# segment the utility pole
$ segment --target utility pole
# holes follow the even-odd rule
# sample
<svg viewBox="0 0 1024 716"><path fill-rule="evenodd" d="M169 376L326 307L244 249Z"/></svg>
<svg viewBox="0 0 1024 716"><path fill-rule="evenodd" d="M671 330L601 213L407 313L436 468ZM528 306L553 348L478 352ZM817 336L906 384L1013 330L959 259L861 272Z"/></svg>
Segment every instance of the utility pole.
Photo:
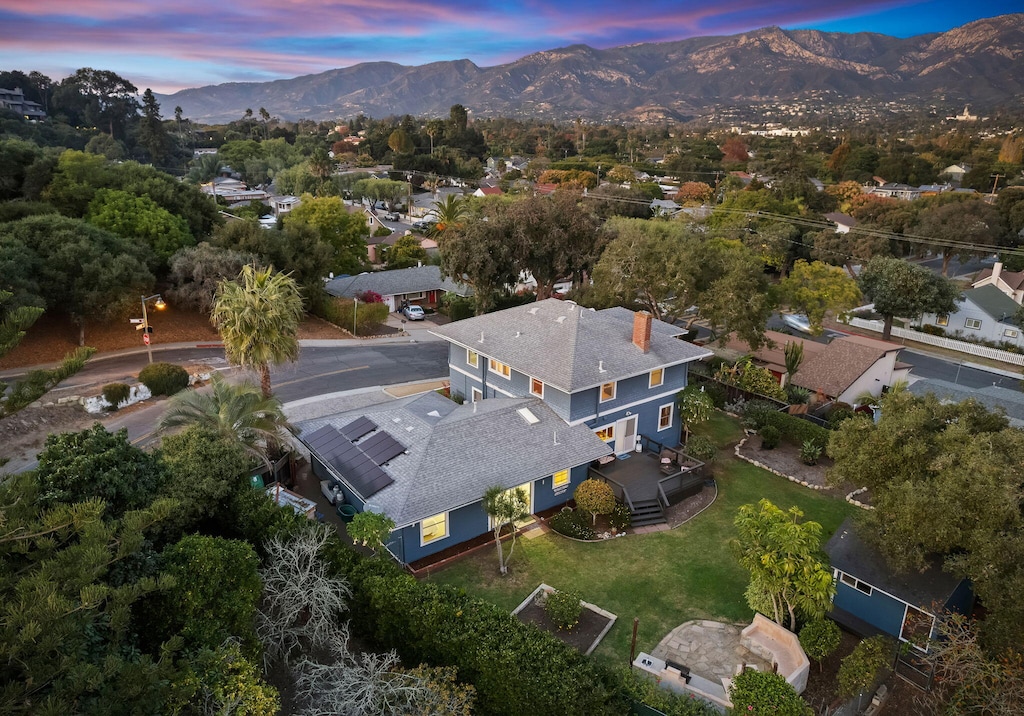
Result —
<svg viewBox="0 0 1024 716"><path fill-rule="evenodd" d="M996 190L999 179L1004 178L1005 175L1000 174L996 174L990 175L994 180L991 195L994 198L996 194Z"/></svg>

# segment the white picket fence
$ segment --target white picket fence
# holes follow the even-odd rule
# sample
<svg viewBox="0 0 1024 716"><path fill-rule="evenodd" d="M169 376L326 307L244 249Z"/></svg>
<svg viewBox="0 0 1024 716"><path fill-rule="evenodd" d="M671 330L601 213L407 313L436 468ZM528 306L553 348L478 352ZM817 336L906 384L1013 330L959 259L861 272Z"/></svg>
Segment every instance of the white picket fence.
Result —
<svg viewBox="0 0 1024 716"><path fill-rule="evenodd" d="M940 347L955 351L971 354L1019 366L1024 366L1024 355L993 348L982 345L893 326L890 334L895 337L904 338L917 342ZM881 333L884 325L882 321L857 318L850 318L849 325L860 328Z"/></svg>

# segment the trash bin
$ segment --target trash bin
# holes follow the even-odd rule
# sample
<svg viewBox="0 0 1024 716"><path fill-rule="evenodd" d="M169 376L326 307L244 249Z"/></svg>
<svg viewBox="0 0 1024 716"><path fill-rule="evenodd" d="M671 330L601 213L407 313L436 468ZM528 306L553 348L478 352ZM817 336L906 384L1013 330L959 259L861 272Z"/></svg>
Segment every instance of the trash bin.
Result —
<svg viewBox="0 0 1024 716"><path fill-rule="evenodd" d="M353 505L347 504L342 504L337 507L336 513L344 523L350 523L358 511Z"/></svg>

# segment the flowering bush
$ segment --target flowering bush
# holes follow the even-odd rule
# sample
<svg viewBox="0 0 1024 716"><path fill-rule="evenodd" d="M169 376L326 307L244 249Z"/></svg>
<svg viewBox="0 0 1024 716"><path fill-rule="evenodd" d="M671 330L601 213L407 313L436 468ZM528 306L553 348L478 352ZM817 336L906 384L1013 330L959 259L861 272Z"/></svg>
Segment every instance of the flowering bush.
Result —
<svg viewBox="0 0 1024 716"><path fill-rule="evenodd" d="M544 604L545 612L560 629L570 630L578 624L582 611L581 596L577 591L568 590L551 592L547 595Z"/></svg>

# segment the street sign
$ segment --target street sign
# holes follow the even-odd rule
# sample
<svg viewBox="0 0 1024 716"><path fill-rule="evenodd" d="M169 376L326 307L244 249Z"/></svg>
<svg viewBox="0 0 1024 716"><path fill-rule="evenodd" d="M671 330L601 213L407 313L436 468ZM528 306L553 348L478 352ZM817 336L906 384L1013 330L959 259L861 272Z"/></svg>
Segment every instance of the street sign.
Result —
<svg viewBox="0 0 1024 716"><path fill-rule="evenodd" d="M150 345L150 337L149 333L143 333L143 341L146 346Z"/></svg>
<svg viewBox="0 0 1024 716"><path fill-rule="evenodd" d="M136 325L135 328L138 332L138 330L142 330L146 327L144 325L140 324L138 325Z"/></svg>
<svg viewBox="0 0 1024 716"><path fill-rule="evenodd" d="M129 318L130 324L141 324L143 323L143 319L139 318Z"/></svg>

